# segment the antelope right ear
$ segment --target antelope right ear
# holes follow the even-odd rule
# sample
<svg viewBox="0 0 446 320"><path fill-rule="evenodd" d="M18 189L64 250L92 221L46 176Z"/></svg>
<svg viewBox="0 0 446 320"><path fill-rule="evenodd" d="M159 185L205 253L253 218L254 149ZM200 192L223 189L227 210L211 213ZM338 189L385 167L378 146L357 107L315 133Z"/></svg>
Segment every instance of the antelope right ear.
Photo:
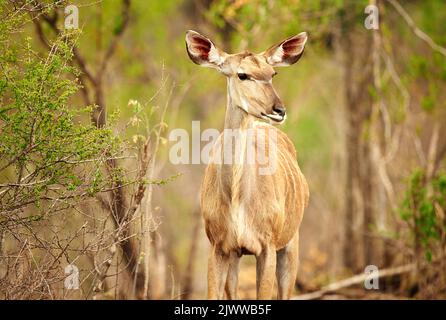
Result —
<svg viewBox="0 0 446 320"><path fill-rule="evenodd" d="M211 40L202 35L197 32L192 30L188 30L185 37L186 43L186 48L189 56L192 61L197 64L203 66L211 67L219 69L225 60L227 55L226 53L218 49Z"/></svg>
<svg viewBox="0 0 446 320"><path fill-rule="evenodd" d="M299 34L289 38L276 45L273 46L261 54L265 56L267 63L274 67L281 66L288 66L295 63L299 60L303 53L306 42L308 37L306 32L299 33Z"/></svg>

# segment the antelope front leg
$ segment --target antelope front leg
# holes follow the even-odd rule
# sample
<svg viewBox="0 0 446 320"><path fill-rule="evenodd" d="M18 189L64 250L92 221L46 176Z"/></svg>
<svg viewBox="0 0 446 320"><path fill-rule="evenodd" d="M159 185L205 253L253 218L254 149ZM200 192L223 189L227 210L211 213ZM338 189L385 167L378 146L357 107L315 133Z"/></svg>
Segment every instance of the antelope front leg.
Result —
<svg viewBox="0 0 446 320"><path fill-rule="evenodd" d="M223 295L228 271L229 263L229 255L223 253L220 249L213 245L209 256L208 267L208 299L212 299L214 300L219 299L223 299Z"/></svg>
<svg viewBox="0 0 446 320"><path fill-rule="evenodd" d="M225 289L227 296L228 299L233 300L238 299L237 291L238 287L238 282L239 264L240 258L237 253L234 251L230 253L230 257L229 266Z"/></svg>
<svg viewBox="0 0 446 320"><path fill-rule="evenodd" d="M259 256L257 256L256 274L257 290L257 299L262 300L271 299L273 291L276 267L276 253L275 248L270 247L266 247Z"/></svg>
<svg viewBox="0 0 446 320"><path fill-rule="evenodd" d="M292 240L286 247L282 249L277 252L277 268L276 272L278 287L278 298L281 300L286 300L290 299L294 289L296 280L299 262L299 233L297 233Z"/></svg>

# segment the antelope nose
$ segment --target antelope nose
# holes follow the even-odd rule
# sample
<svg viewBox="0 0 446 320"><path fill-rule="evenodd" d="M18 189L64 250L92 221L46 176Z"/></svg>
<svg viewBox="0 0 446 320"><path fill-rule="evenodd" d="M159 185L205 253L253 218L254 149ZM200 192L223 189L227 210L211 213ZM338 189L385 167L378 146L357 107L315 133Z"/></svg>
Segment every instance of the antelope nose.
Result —
<svg viewBox="0 0 446 320"><path fill-rule="evenodd" d="M284 115L285 117L286 112L286 108L283 106L275 106L272 108L273 112L274 112L279 115L283 117Z"/></svg>

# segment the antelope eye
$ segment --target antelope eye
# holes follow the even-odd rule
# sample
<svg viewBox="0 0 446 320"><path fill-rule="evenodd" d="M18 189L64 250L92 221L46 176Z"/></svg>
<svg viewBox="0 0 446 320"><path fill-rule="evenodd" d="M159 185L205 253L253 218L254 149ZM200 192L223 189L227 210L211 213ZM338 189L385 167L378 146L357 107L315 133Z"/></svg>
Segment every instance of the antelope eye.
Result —
<svg viewBox="0 0 446 320"><path fill-rule="evenodd" d="M239 79L243 81L244 80L245 80L249 79L248 75L244 73L239 73L237 74Z"/></svg>

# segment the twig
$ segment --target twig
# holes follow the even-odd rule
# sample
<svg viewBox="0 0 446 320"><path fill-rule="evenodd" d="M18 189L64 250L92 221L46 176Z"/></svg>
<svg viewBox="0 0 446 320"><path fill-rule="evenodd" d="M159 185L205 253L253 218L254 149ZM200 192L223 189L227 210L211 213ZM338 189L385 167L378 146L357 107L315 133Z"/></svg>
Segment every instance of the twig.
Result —
<svg viewBox="0 0 446 320"><path fill-rule="evenodd" d="M410 16L398 2L397 0L387 0L396 10L403 18L412 30L416 36L417 36L428 44L433 50L438 52L444 56L446 57L446 48L443 47L434 42L434 40L428 35L420 29L417 26L413 20Z"/></svg>

